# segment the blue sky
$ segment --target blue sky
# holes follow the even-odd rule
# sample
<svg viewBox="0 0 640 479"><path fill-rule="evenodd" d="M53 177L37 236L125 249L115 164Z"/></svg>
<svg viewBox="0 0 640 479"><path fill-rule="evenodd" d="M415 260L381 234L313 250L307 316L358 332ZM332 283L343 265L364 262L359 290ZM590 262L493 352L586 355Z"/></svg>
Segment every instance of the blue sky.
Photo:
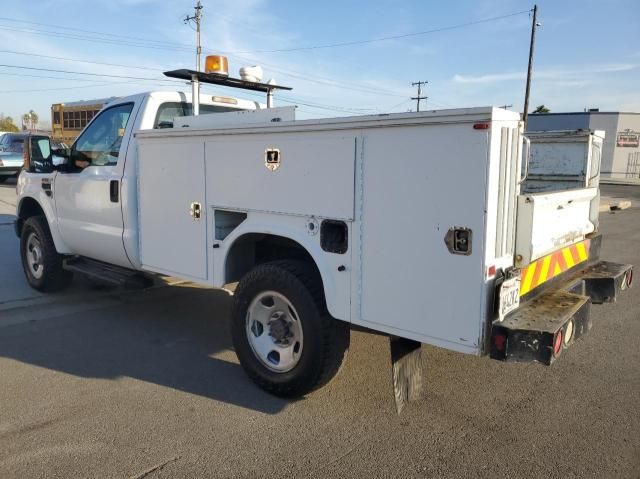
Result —
<svg viewBox="0 0 640 479"><path fill-rule="evenodd" d="M244 65L261 64L266 77L295 88L291 93L280 94L280 105L298 103L301 118L398 111L415 108L413 81L429 80L427 109L510 104L518 111L522 109L529 40L530 18L526 12L534 3L516 0L377 1L203 0L203 53L228 52L233 76ZM0 113L17 118L32 108L49 124L51 103L125 95L153 89L189 89L182 83L163 81L162 70L195 66L194 32L180 20L192 12L193 0L117 0L101 1L57 0L21 2L0 0L0 95ZM598 107L602 110L640 111L640 4L639 0L577 1L539 0L539 31L536 44L531 106L543 103L553 111L581 111L586 107ZM471 23L512 14L517 15L442 31L377 42L329 48L276 51L402 35ZM11 66L64 70L75 73L20 69ZM208 86L204 91L231 94L227 91ZM110 75L124 78L92 76L79 73ZM78 62L71 59L118 65Z"/></svg>

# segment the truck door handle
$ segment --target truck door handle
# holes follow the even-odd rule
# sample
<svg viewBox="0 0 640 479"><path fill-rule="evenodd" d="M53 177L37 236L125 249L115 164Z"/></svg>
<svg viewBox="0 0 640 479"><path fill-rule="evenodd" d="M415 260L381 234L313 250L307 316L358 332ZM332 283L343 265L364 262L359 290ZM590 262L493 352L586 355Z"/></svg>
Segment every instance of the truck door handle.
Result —
<svg viewBox="0 0 640 479"><path fill-rule="evenodd" d="M119 198L119 181L117 180L111 180L110 183L110 201L116 203L118 202Z"/></svg>

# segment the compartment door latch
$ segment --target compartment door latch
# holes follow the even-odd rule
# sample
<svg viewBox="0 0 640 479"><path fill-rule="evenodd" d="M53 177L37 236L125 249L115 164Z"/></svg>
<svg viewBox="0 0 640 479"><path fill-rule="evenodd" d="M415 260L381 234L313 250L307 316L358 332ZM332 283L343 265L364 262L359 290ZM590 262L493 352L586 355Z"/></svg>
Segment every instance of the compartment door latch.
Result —
<svg viewBox="0 0 640 479"><path fill-rule="evenodd" d="M194 221L197 221L201 219L201 204L198 202L192 202L190 206L190 214Z"/></svg>
<svg viewBox="0 0 640 479"><path fill-rule="evenodd" d="M452 227L447 232L445 236L444 241L450 253L464 255L470 255L472 251L472 230L465 227Z"/></svg>

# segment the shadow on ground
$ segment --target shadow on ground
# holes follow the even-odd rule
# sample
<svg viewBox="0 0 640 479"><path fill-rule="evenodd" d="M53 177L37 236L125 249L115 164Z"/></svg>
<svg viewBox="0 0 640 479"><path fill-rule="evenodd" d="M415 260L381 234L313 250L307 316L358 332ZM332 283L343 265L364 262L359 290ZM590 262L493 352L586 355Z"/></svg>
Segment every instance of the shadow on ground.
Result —
<svg viewBox="0 0 640 479"><path fill-rule="evenodd" d="M227 292L190 287L164 287L122 297L116 306L79 312L45 320L27 321L2 328L0 336L0 356L85 378L115 379L121 377L128 377L270 414L280 412L288 402L264 393L249 380L237 363L232 352L228 322L231 299Z"/></svg>

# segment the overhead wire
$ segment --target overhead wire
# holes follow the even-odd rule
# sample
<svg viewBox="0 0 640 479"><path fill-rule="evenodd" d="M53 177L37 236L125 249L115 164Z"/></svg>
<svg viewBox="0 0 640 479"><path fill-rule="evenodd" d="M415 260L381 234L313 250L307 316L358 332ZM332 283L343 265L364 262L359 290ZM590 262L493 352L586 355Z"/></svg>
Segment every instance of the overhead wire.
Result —
<svg viewBox="0 0 640 479"><path fill-rule="evenodd" d="M376 38L307 46L282 49L262 50L234 51L220 52L228 54L280 52L322 49L371 43L397 39L407 38L471 26L529 13L530 9L517 12L488 18L422 31ZM62 27L44 23L27 21L8 17L0 17L0 20L23 23L40 26L47 26L97 35L113 37L115 40L103 39L89 39L85 37L72 36L76 39L83 39L100 42L127 44L135 47L154 48L191 51L193 47L186 44L154 40L141 37L108 33L70 27ZM305 73L289 71L271 65L272 69L286 75L306 81L328 85L340 88L358 91L364 93L377 94L382 93L368 87L344 85L337 81L318 77L314 78ZM29 33L44 34L55 34L61 36L66 34L59 32L53 32L31 29ZM139 43L126 42L118 38L135 40ZM399 97L405 96L397 93L386 92ZM0 25L0 29L10 29L10 27ZM263 61L258 61L266 66L270 66Z"/></svg>

